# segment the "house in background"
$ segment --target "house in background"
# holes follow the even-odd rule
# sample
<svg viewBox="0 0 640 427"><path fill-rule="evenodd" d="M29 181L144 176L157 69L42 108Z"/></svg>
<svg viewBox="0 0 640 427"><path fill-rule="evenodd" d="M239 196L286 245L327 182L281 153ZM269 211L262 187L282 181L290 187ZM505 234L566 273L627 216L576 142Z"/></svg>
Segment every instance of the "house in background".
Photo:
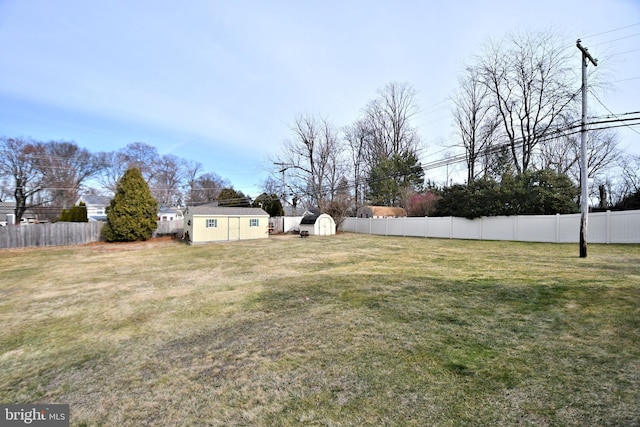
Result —
<svg viewBox="0 0 640 427"><path fill-rule="evenodd" d="M15 224L15 214L16 202L0 202L0 226L4 226L11 225ZM32 209L27 209L23 214L21 223L26 224L37 223L37 215L33 213Z"/></svg>
<svg viewBox="0 0 640 427"><path fill-rule="evenodd" d="M402 218L407 217L407 213L406 209L399 207L373 206L364 206L359 208L357 213L357 217L362 218Z"/></svg>
<svg viewBox="0 0 640 427"><path fill-rule="evenodd" d="M183 213L181 209L172 207L160 207L158 212L158 216L157 221L178 221L184 219Z"/></svg>
<svg viewBox="0 0 640 427"><path fill-rule="evenodd" d="M15 203L7 202L0 202L0 226L14 225L15 221Z"/></svg>
<svg viewBox="0 0 640 427"><path fill-rule="evenodd" d="M307 214L300 220L300 233L306 232L309 235L317 235L321 236L334 235L336 232L336 225L334 220L329 214Z"/></svg>
<svg viewBox="0 0 640 427"><path fill-rule="evenodd" d="M106 196L88 195L81 195L74 205L78 206L82 201L85 205L87 210L87 217L90 222L97 221L106 221L106 207L110 205L111 197Z"/></svg>
<svg viewBox="0 0 640 427"><path fill-rule="evenodd" d="M210 205L194 206L187 207L184 213L184 239L190 244L195 244L213 242L269 238L269 214L262 209L258 208L228 207L220 207L215 204Z"/></svg>

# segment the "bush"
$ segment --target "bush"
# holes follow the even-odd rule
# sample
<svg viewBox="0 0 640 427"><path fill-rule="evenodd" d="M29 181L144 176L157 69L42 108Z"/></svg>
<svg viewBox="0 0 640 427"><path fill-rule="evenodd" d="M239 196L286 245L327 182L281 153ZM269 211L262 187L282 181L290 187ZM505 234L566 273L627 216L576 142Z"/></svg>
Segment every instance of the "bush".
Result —
<svg viewBox="0 0 640 427"><path fill-rule="evenodd" d="M580 189L565 175L559 174L549 170L529 171L516 175L506 173L502 176L502 180L498 182L490 178L477 180L467 185L458 184L443 188L437 204L435 216L454 216L470 218L476 218L480 216L554 214L565 214L578 212L578 206L577 201Z"/></svg>
<svg viewBox="0 0 640 427"><path fill-rule="evenodd" d="M60 217L57 221L68 222L88 222L87 210L84 202L81 202L78 206L74 206L69 209L64 209L62 212Z"/></svg>
<svg viewBox="0 0 640 427"><path fill-rule="evenodd" d="M143 241L149 239L152 233L157 227L157 218L158 204L151 193L148 185L137 168L128 169L118 183L115 195L107 209L107 223L102 229L101 235L107 242L126 241Z"/></svg>

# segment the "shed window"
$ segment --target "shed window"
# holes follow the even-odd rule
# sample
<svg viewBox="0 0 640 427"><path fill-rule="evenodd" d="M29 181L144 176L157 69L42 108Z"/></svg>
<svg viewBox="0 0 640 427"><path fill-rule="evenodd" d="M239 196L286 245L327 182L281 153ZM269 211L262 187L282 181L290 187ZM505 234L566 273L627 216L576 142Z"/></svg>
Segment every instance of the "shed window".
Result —
<svg viewBox="0 0 640 427"><path fill-rule="evenodd" d="M254 219L250 219L250 227L258 227L259 225L259 219L255 218Z"/></svg>
<svg viewBox="0 0 640 427"><path fill-rule="evenodd" d="M206 222L206 228L217 228L217 219L207 219Z"/></svg>

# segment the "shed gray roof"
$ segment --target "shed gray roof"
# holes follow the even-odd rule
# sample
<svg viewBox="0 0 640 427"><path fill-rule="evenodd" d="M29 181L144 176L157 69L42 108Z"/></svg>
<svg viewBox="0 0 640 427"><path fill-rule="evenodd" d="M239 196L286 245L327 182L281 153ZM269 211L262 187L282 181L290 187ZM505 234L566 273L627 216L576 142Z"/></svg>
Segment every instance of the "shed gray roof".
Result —
<svg viewBox="0 0 640 427"><path fill-rule="evenodd" d="M260 208L234 207L201 206L189 206L186 211L194 215L208 215L231 216L270 216L267 212Z"/></svg>

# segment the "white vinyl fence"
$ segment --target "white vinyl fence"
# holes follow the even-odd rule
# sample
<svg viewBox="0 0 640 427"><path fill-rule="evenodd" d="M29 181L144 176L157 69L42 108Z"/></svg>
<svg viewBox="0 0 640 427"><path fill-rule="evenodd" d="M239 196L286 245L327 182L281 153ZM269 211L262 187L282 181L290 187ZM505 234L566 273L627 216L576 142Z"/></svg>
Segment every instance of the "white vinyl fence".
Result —
<svg viewBox="0 0 640 427"><path fill-rule="evenodd" d="M347 232L382 235L460 239L525 241L532 242L578 243L580 230L580 214L559 215L506 216L469 219L452 217L388 218L381 219L365 218L346 218L340 229ZM590 213L588 217L587 242L609 244L624 243L635 244L640 243L640 210L631 211Z"/></svg>

